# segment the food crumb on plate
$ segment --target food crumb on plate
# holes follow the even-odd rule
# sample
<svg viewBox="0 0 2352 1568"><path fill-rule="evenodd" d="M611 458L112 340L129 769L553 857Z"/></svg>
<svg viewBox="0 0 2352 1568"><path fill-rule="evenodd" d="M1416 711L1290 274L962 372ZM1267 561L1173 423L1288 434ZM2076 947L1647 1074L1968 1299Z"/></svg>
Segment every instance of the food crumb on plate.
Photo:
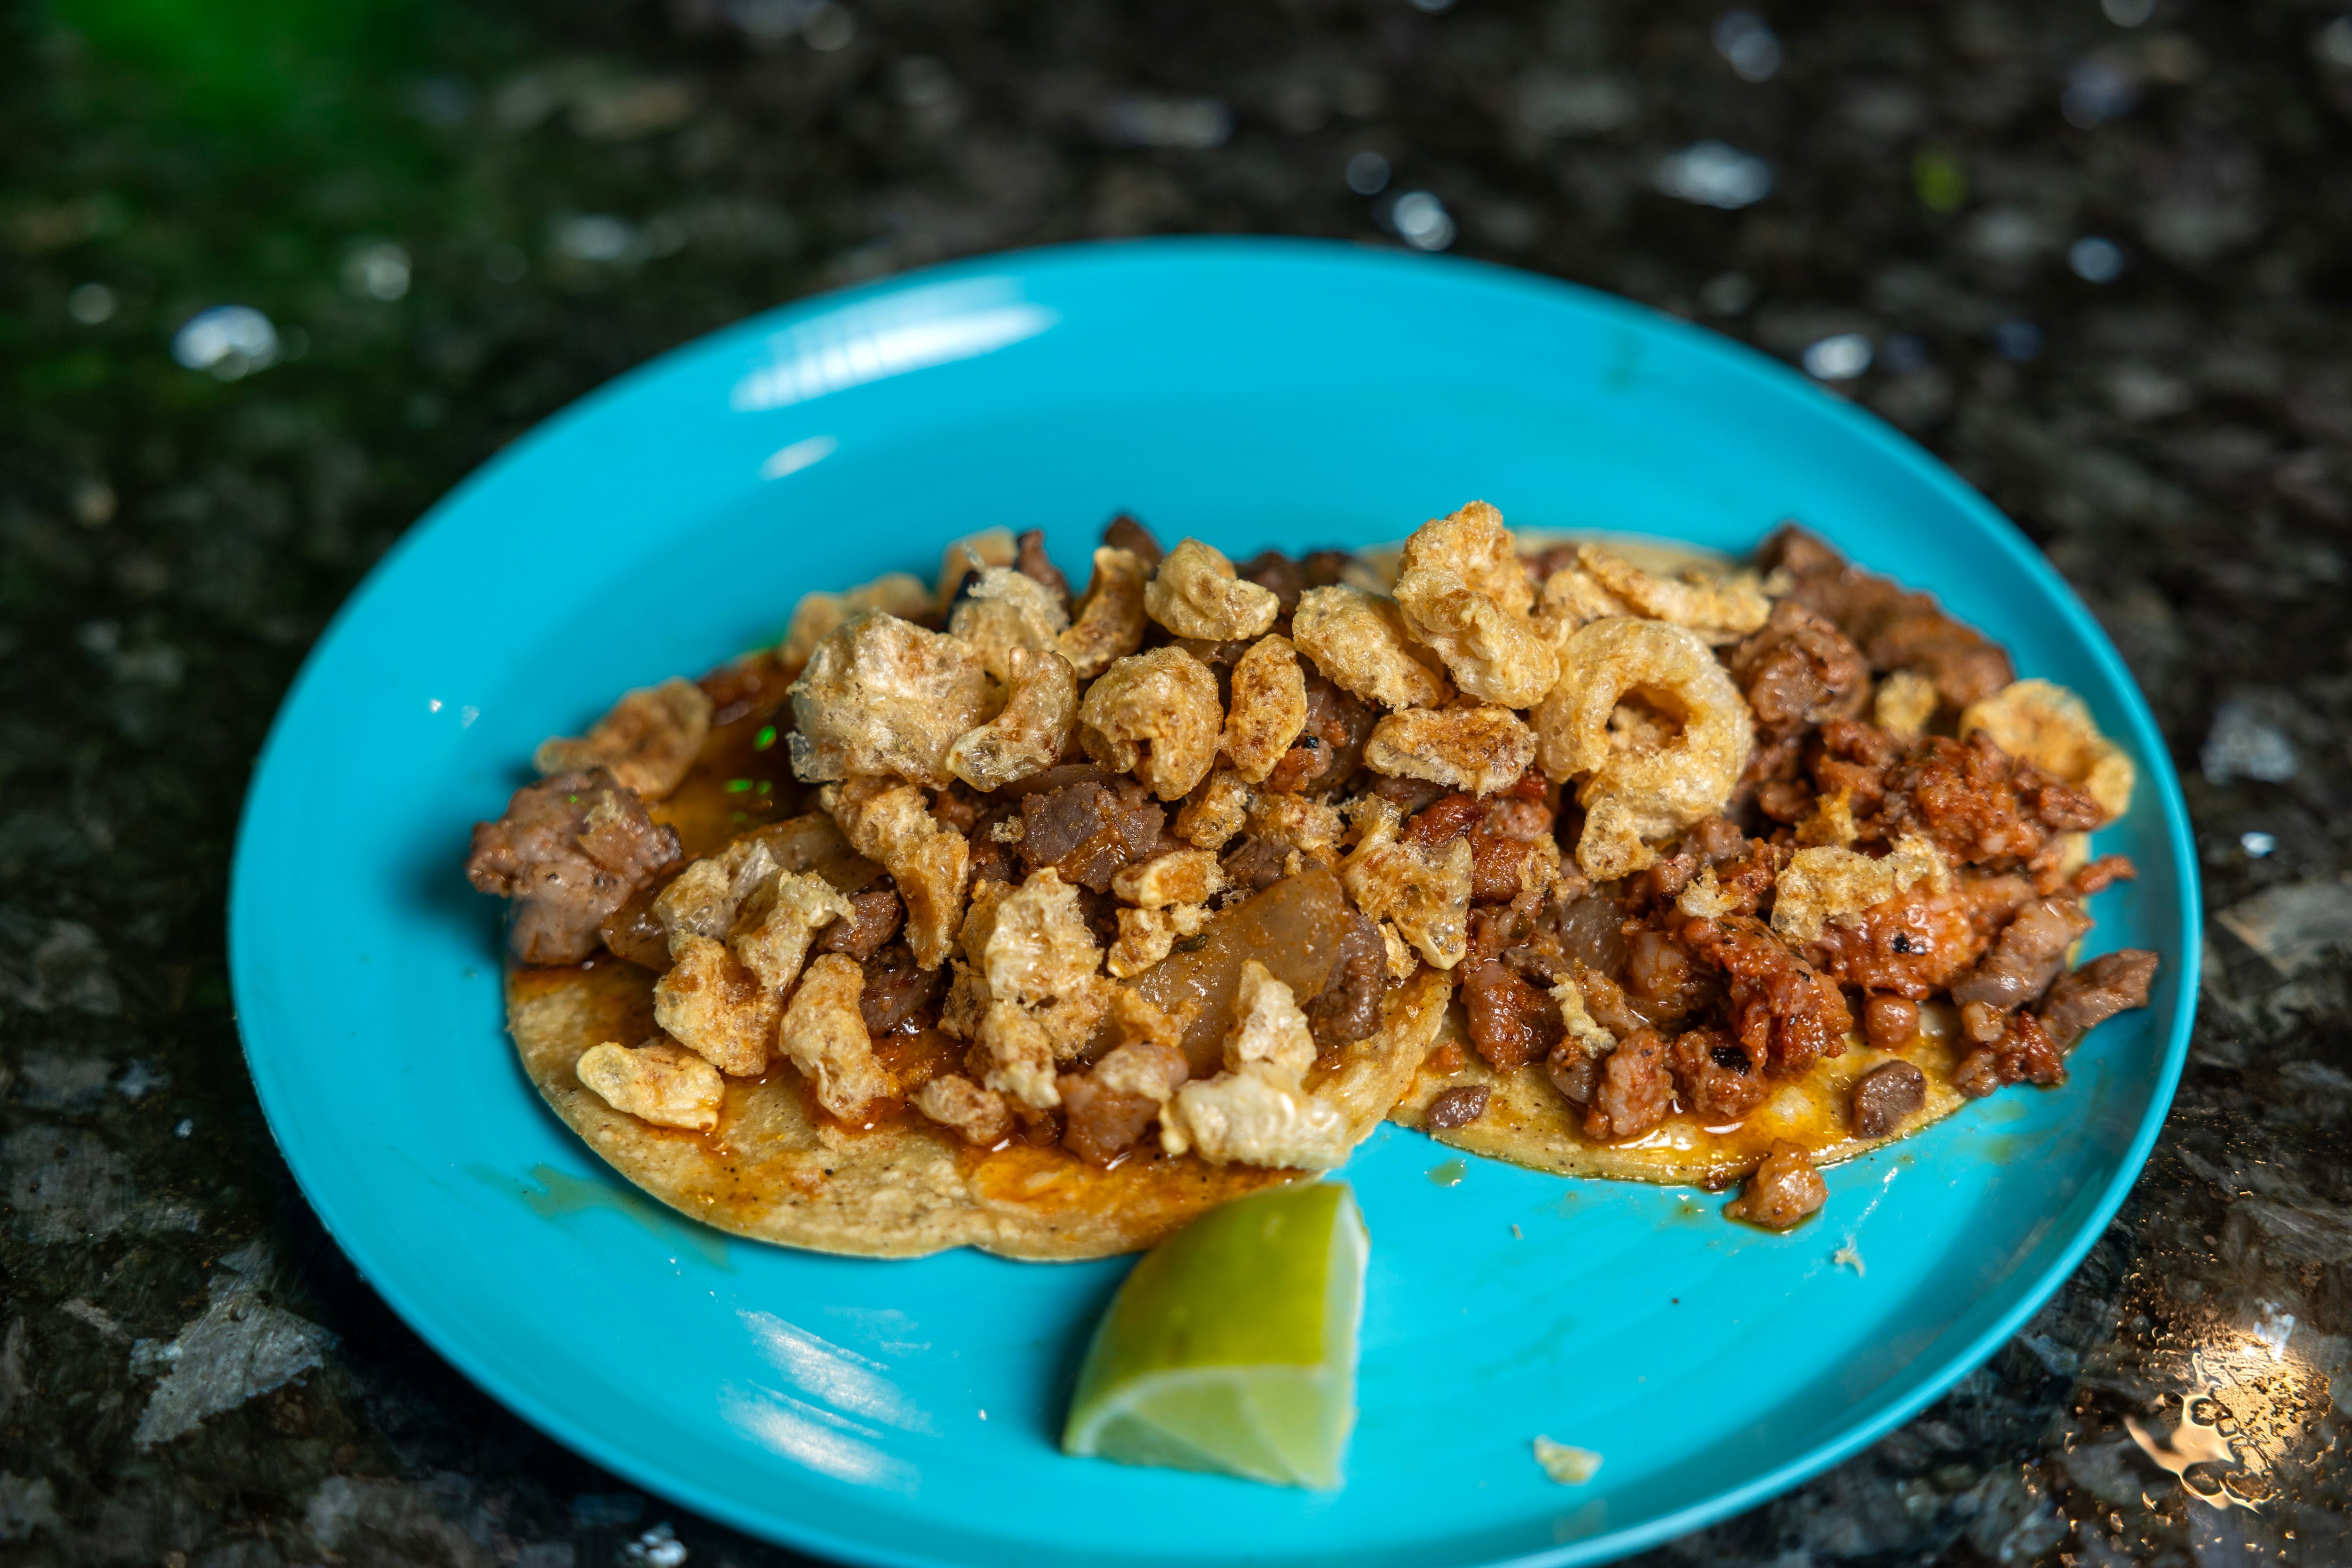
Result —
<svg viewBox="0 0 2352 1568"><path fill-rule="evenodd" d="M1551 1479L1562 1485L1583 1485L1591 1479L1602 1464L1602 1456L1597 1452L1557 1442L1539 1434L1533 1439L1533 1451L1537 1461Z"/></svg>
<svg viewBox="0 0 2352 1568"><path fill-rule="evenodd" d="M1832 1259L1833 1266L1852 1268L1859 1278L1866 1275L1865 1264L1853 1238L1849 1237L1834 1253Z"/></svg>

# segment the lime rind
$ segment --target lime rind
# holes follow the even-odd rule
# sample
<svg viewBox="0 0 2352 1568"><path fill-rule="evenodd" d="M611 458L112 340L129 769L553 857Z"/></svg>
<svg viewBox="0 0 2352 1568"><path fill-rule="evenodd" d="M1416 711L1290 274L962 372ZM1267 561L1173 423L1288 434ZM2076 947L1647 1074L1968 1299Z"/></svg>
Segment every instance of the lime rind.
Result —
<svg viewBox="0 0 2352 1568"><path fill-rule="evenodd" d="M1064 1437L1065 1452L1134 1464L1230 1474L1271 1484L1330 1489L1340 1482L1339 1462L1354 1421L1355 1364L1368 1238L1350 1193L1336 1183L1256 1194L1214 1212L1167 1241L1139 1262L1098 1326L1082 1371Z"/></svg>

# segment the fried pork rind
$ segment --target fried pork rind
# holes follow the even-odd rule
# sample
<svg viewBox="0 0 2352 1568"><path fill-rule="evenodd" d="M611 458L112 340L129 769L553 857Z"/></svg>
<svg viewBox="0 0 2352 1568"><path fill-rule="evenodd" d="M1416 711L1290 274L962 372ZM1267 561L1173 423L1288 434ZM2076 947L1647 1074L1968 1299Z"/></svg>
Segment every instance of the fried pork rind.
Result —
<svg viewBox="0 0 2352 1568"><path fill-rule="evenodd" d="M1358 843L1339 868L1342 883L1365 915L1390 922L1436 969L1452 970L1466 952L1468 907L1472 889L1473 851L1468 838L1458 838L1437 849L1399 841L1400 814L1391 803L1370 796Z"/></svg>
<svg viewBox="0 0 2352 1568"><path fill-rule="evenodd" d="M1753 573L1715 574L1694 565L1672 578L1656 576L1599 545L1588 542L1578 546L1575 564L1554 572L1544 586L1542 620L1561 637L1595 619L1619 616L1659 620L1691 630L1711 646L1727 646L1765 625L1772 605Z"/></svg>
<svg viewBox="0 0 2352 1568"><path fill-rule="evenodd" d="M1558 675L1556 654L1528 616L1534 593L1497 511L1482 502L1475 502L1450 517L1425 523L1406 543L1395 597L1411 634L1439 655L1456 685L1472 696L1509 708L1531 708L1543 700Z"/></svg>
<svg viewBox="0 0 2352 1568"><path fill-rule="evenodd" d="M1583 627L1564 641L1560 680L1535 714L1541 764L1553 779L1584 778L1576 794L1588 816L1576 853L1581 870L1595 880L1614 879L1652 864L1655 855L1645 841L1660 839L1721 812L1745 766L1752 743L1753 717L1728 673L1696 633L1658 621L1612 617ZM1613 720L1629 693L1680 723L1680 732L1664 743Z"/></svg>
<svg viewBox="0 0 2352 1568"><path fill-rule="evenodd" d="M1109 973L1120 979L1130 979L1146 973L1169 956L1177 939L1196 935L1207 926L1212 915L1204 903L1171 905L1156 909L1121 908L1116 911L1118 934L1106 956L1105 964Z"/></svg>
<svg viewBox="0 0 2352 1568"><path fill-rule="evenodd" d="M1144 910L1160 910L1172 905L1202 903L1224 888L1226 879L1216 856L1202 848L1175 850L1122 868L1112 879L1112 891L1119 898Z"/></svg>
<svg viewBox="0 0 2352 1568"><path fill-rule="evenodd" d="M1515 782L1536 758L1536 733L1510 710L1491 706L1459 706L1440 710L1412 710L1382 716L1374 728L1364 750L1364 764L1380 773L1421 779L1480 795L1495 793Z"/></svg>
<svg viewBox="0 0 2352 1568"><path fill-rule="evenodd" d="M1301 1079L1317 1057L1309 1027L1289 988L1255 961L1244 961L1236 999L1236 1026L1223 1045L1225 1069L1208 1079L1185 1082L1164 1105L1161 1113L1161 1144L1171 1156L1192 1152L1214 1164L1234 1163L1276 1168L1329 1169L1344 1162L1353 1143L1348 1119L1339 1109L1307 1090Z"/></svg>
<svg viewBox="0 0 2352 1568"><path fill-rule="evenodd" d="M1318 1052L1304 1013L1296 1004L1294 992L1260 963L1251 959L1243 963L1235 1002L1235 1026L1225 1046L1226 1066L1234 1068L1252 1062L1265 1062L1295 1078L1302 1078L1313 1065Z"/></svg>
<svg viewBox="0 0 2352 1568"><path fill-rule="evenodd" d="M1293 617L1292 638L1322 675L1350 694L1392 710L1439 706L1454 695L1450 682L1415 646L1395 601L1355 587L1337 586L1305 590Z"/></svg>
<svg viewBox="0 0 2352 1568"><path fill-rule="evenodd" d="M1145 605L1150 617L1179 637L1214 640L1259 637L1269 631L1280 610L1279 596L1267 588L1237 577L1232 562L1213 547L1189 537L1179 543L1160 563L1146 588Z"/></svg>
<svg viewBox="0 0 2352 1568"><path fill-rule="evenodd" d="M1958 731L1962 737L1981 729L2008 754L2031 762L2090 795L2110 821L2128 810L2136 778L2135 765L2124 752L2098 731L2083 700L2070 689L2045 679L2027 679L2011 683L1995 695L1967 707L1960 716Z"/></svg>
<svg viewBox="0 0 2352 1568"><path fill-rule="evenodd" d="M894 774L935 789L950 784L945 755L958 738L990 717L992 691L988 671L968 645L877 610L856 614L818 643L801 676L791 688L796 731L789 737L793 772L803 782L835 781L860 774Z"/></svg>
<svg viewBox="0 0 2352 1568"><path fill-rule="evenodd" d="M1950 868L1938 849L1926 837L1906 833L1884 858L1873 858L1843 847L1823 847L1798 850L1776 881L1772 928L1785 940L1801 943L1819 936L1824 922L1855 915L1924 881L1938 893L1949 886Z"/></svg>
<svg viewBox="0 0 2352 1568"><path fill-rule="evenodd" d="M990 1002L977 1040L1002 1067L984 1081L1041 1110L1060 1103L1052 1080L1055 1063L1074 1058L1087 1047L1110 1000L1110 986L1100 974L1102 957L1078 900L1078 890L1049 866L1034 872L1022 886L995 901L977 971Z"/></svg>
<svg viewBox="0 0 2352 1568"><path fill-rule="evenodd" d="M786 636L777 651L778 661L789 671L803 665L819 642L856 613L873 608L909 620L933 610L932 592L911 574L892 573L842 594L814 592L803 595L794 609Z"/></svg>
<svg viewBox="0 0 2352 1568"><path fill-rule="evenodd" d="M1933 680L1913 669L1898 669L1888 674L1879 682L1873 699L1873 717L1875 726L1905 739L1915 739L1923 734L1941 701Z"/></svg>
<svg viewBox="0 0 2352 1568"><path fill-rule="evenodd" d="M1222 751L1241 778L1252 784L1262 782L1281 760L1304 727L1308 709L1305 679L1294 644L1279 635L1267 635L1252 645L1235 664L1231 674L1231 700L1222 736Z"/></svg>
<svg viewBox="0 0 2352 1568"><path fill-rule="evenodd" d="M949 634L969 646L992 678L1010 683L1013 679L1012 655L1016 651L1041 652L1054 650L1070 621L1058 595L1034 579L1010 567L989 567L957 599L950 620Z"/></svg>
<svg viewBox="0 0 2352 1568"><path fill-rule="evenodd" d="M933 970L945 961L962 919L971 850L967 839L932 817L921 790L884 778L860 777L842 784L833 805L835 820L853 848L886 868L907 908L907 939L920 967Z"/></svg>
<svg viewBox="0 0 2352 1568"><path fill-rule="evenodd" d="M1399 581L1419 570L1438 570L1453 574L1475 592L1487 597L1512 614L1526 615L1534 605L1535 590L1498 510L1483 500L1473 500L1448 517L1425 521L1402 545Z"/></svg>
<svg viewBox="0 0 2352 1568"><path fill-rule="evenodd" d="M1059 637L1057 647L1082 679L1100 675L1114 660L1133 653L1139 647L1146 627L1145 595L1150 568L1139 555L1123 548L1104 545L1094 552L1093 578L1074 625Z"/></svg>
<svg viewBox="0 0 2352 1568"><path fill-rule="evenodd" d="M714 704L696 682L674 678L656 686L629 691L581 739L555 737L543 742L534 753L533 763L542 777L600 766L609 769L617 782L648 802L664 799L687 776L708 734Z"/></svg>
<svg viewBox="0 0 2352 1568"><path fill-rule="evenodd" d="M1166 647L1117 660L1087 689L1079 708L1079 739L1094 762L1114 772L1132 772L1164 802L1188 794L1208 773L1216 756L1223 720L1215 677L1204 665L1180 647Z"/></svg>
<svg viewBox="0 0 2352 1568"><path fill-rule="evenodd" d="M780 993L789 987L799 975L819 929L852 915L851 903L821 877L779 870L744 900L729 944L738 960L769 990Z"/></svg>
<svg viewBox="0 0 2352 1568"><path fill-rule="evenodd" d="M960 1074L943 1073L928 1080L916 1090L910 1101L924 1116L956 1131L965 1142L983 1148L1002 1141L1012 1130L1013 1117L1001 1094L983 1089Z"/></svg>
<svg viewBox="0 0 2352 1568"><path fill-rule="evenodd" d="M1067 746L1078 711L1078 679L1067 660L1053 649L1034 652L1017 648L1010 650L1007 664L1010 689L1004 708L995 718L964 733L951 745L944 760L948 770L976 790L986 793L1034 775L1055 764Z"/></svg>
<svg viewBox="0 0 2352 1568"><path fill-rule="evenodd" d="M614 1109L657 1125L707 1132L718 1127L725 1084L720 1073L699 1056L658 1037L633 1049L610 1041L583 1051L574 1068L580 1082Z"/></svg>
<svg viewBox="0 0 2352 1568"><path fill-rule="evenodd" d="M944 549L932 607L943 614L950 610L965 577L972 572L1015 566L1019 554L1017 537L1007 528L996 527L958 538Z"/></svg>
<svg viewBox="0 0 2352 1568"><path fill-rule="evenodd" d="M1319 858L1331 857L1341 844L1346 824L1338 810L1319 801L1295 795L1259 795L1248 811L1248 826L1252 833L1276 845Z"/></svg>
<svg viewBox="0 0 2352 1568"><path fill-rule="evenodd" d="M781 1048L809 1082L819 1104L834 1116L853 1122L860 1119L866 1105L891 1093L892 1085L876 1059L858 1005L864 984L863 966L843 953L824 953L810 964L783 1015L780 1029Z"/></svg>
<svg viewBox="0 0 2352 1568"><path fill-rule="evenodd" d="M655 1022L667 1033L722 1072L740 1078L755 1078L767 1068L782 1005L780 995L770 990L719 942L708 936L688 935L672 942L673 964L654 984Z"/></svg>
<svg viewBox="0 0 2352 1568"><path fill-rule="evenodd" d="M1202 785L1198 786L1176 817L1175 833L1197 847L1213 851L1220 849L1244 827L1255 792L1230 767L1217 769Z"/></svg>
<svg viewBox="0 0 2352 1568"><path fill-rule="evenodd" d="M654 900L653 914L664 931L673 960L680 956L682 942L696 937L726 940L733 931L746 901L773 879L779 865L766 839L748 835L730 841L717 853L689 863Z"/></svg>
<svg viewBox="0 0 2352 1568"><path fill-rule="evenodd" d="M1562 979L1549 993L1560 1008L1567 1037L1589 1055L1598 1058L1614 1049L1618 1042L1616 1036L1592 1017L1586 1002L1580 979L1573 974ZM1712 867L1708 870L1708 880L1712 880Z"/></svg>

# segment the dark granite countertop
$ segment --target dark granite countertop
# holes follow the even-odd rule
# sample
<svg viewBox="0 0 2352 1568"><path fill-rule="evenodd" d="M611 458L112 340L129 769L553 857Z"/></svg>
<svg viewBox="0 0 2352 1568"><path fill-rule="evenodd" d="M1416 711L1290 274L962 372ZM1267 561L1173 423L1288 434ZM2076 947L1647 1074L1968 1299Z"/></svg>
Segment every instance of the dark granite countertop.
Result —
<svg viewBox="0 0 2352 1568"><path fill-rule="evenodd" d="M317 8L53 0L0 21L0 1562L254 1568L315 1563L564 1568L795 1560L632 1491L491 1405L394 1320L323 1235L277 1158L240 1061L222 952L226 862L247 763L305 648L353 582L428 502L517 433L614 374L714 326L814 289L998 247L1144 232L1293 232L1455 250L1616 289L1801 360L1951 461L2040 542L2104 620L2150 695L2188 787L2211 897L2206 993L2190 1065L2157 1154L2117 1220L2029 1330L1896 1436L1774 1503L1653 1555L1700 1563L2352 1563L2341 1434L2352 1402L2352 19L2281 0L1781 5L1765 25L1690 5L1336 0L1190 8L1071 0L643 0L643 4L364 0Z"/></svg>

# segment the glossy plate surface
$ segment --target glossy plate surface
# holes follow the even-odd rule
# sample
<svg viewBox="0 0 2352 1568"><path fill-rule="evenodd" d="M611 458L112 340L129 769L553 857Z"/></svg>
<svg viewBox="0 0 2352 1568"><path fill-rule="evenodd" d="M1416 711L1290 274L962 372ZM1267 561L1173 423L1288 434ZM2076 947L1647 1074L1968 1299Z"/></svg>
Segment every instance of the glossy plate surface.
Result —
<svg viewBox="0 0 2352 1568"><path fill-rule="evenodd" d="M2144 703L2095 623L2031 546L1960 480L1885 426L1740 346L1605 297L1482 266L1293 243L1177 240L992 258L790 308L701 341L614 384L521 441L449 496L370 577L320 642L278 719L247 803L232 893L234 980L251 1070L284 1154L328 1226L382 1294L456 1365L553 1436L655 1491L757 1533L853 1560L910 1563L1464 1563L1596 1561L1697 1526L1789 1486L1893 1427L1996 1347L2067 1273L2127 1190L2171 1096L2195 994L2195 871L2179 792ZM1061 1458L1053 1441L1083 1335L1128 1265L1029 1266L963 1252L903 1264L831 1258L729 1239L640 1200L541 1106L501 1034L499 912L460 873L469 824L498 813L542 736L577 731L625 688L703 668L780 634L797 595L907 568L929 577L950 536L989 525L1045 526L1072 577L1115 508L1230 552L1389 541L1476 496L1517 527L1655 533L1741 552L1792 515L1870 567L1937 592L2038 674L2075 688L2140 766L2134 808L2098 845L2135 857L2141 879L2099 898L2093 950L2147 945L2164 955L2153 1006L2096 1031L2061 1091L2008 1090L1885 1152L1832 1172L1825 1215L1786 1237L1733 1226L1701 1193L1568 1181L1451 1154L1412 1131L1385 1128L1348 1167L1372 1235L1358 1427L1344 1491L1319 1496ZM1538 1433L1605 1456L1589 1485L1550 1482L1529 1452Z"/></svg>

